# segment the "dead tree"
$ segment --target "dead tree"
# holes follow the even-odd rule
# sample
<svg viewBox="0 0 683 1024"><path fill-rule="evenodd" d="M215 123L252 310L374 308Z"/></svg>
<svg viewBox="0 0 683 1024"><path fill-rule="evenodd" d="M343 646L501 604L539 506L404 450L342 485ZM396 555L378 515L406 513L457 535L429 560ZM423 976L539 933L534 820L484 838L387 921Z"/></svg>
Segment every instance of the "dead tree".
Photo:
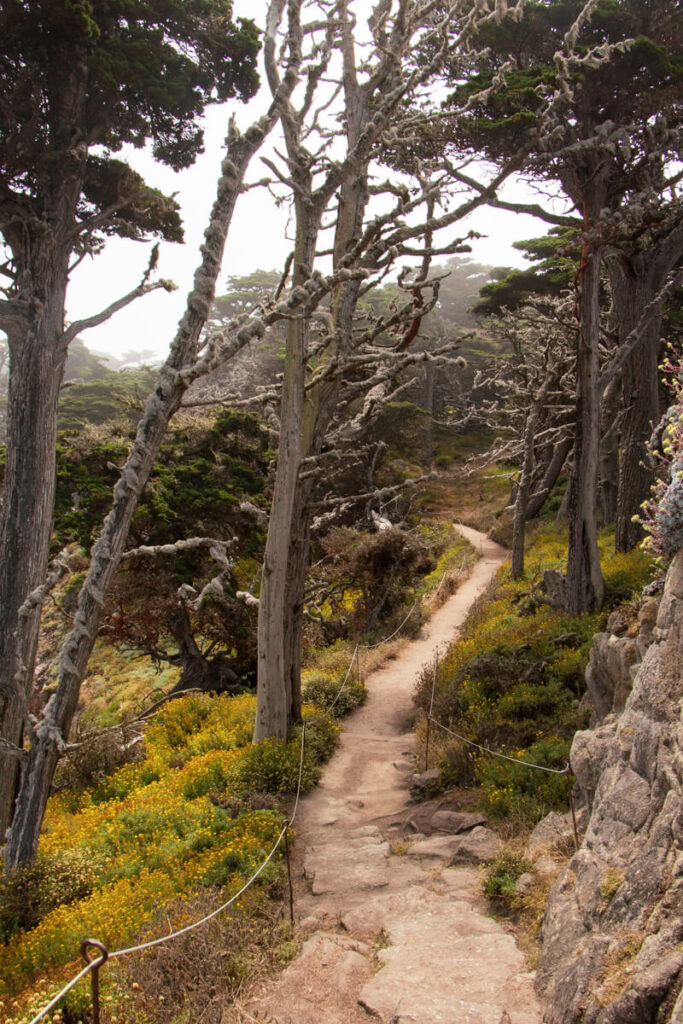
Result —
<svg viewBox="0 0 683 1024"><path fill-rule="evenodd" d="M295 229L291 282L296 295L315 274L316 261L330 258L338 282L323 320L294 316L289 324L279 420L279 452L259 603L258 704L255 739L286 735L289 724L300 716L300 655L313 490L321 457L344 439L356 438L387 401L401 392L396 377L414 362L449 359L449 346L428 354L409 352L436 289L427 276L430 257L462 251L463 239L433 244L434 233L451 226L483 201L488 189L473 193L449 211L443 201L448 175L432 165L429 175L407 182L379 181L377 161L383 150L409 131L411 105L439 72L450 44L450 32L459 19L465 33L473 21L468 4L453 0L448 3L381 2L368 20L367 38L360 36L347 0L302 5L312 20L303 22L299 5L289 5L289 35L301 52L306 88L298 104L283 103L281 117L284 151L279 160L267 162L275 180L290 193ZM405 303L389 321L359 328L356 313L360 295L404 257L420 260ZM281 83L274 49L265 51L268 83L275 92ZM386 213L368 214L370 196L382 196ZM411 56L420 43L430 58L417 67ZM511 173L512 165L500 172L490 187L494 189ZM342 410L352 414L345 422L334 422ZM316 20L312 13L323 9L328 20Z"/></svg>

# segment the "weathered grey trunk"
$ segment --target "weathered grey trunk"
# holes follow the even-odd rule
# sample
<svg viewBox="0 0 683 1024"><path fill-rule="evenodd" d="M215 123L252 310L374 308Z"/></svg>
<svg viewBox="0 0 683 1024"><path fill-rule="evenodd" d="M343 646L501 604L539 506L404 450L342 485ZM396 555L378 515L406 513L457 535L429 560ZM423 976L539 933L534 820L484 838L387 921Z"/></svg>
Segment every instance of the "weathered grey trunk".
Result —
<svg viewBox="0 0 683 1024"><path fill-rule="evenodd" d="M47 800L60 749L66 741L79 697L81 682L94 644L106 594L123 553L131 521L171 418L177 410L187 387L217 360L210 354L197 363L197 352L201 331L209 315L228 229L249 161L274 123L274 117L268 114L241 139L232 132L228 159L224 162L216 199L202 250L202 259L195 276L195 287L188 297L187 309L153 394L149 397L130 454L114 491L113 505L91 554L91 564L80 594L74 626L61 649L58 688L50 699L39 724L32 731L30 751L22 763L21 782L5 851L5 871L34 859ZM250 328L243 328L231 343L228 352L233 353L251 338Z"/></svg>
<svg viewBox="0 0 683 1024"><path fill-rule="evenodd" d="M513 579L519 579L524 572L525 525L527 518L527 508L534 462L534 435L538 417L537 410L532 408L527 417L523 439L524 449L523 462L516 489L513 518L513 533L511 574Z"/></svg>
<svg viewBox="0 0 683 1024"><path fill-rule="evenodd" d="M278 457L269 524L263 564L258 617L258 665L257 710L254 734L254 742L270 737L284 738L293 719L293 693L297 688L293 661L296 657L292 633L299 613L297 587L290 574L290 556L293 532L299 525L295 520L298 475L303 457L303 415L307 324L301 318L290 322L287 333L284 377L282 387ZM302 224L302 219L308 220L309 212L300 201L296 205L299 222L293 283L296 287L309 277L317 232Z"/></svg>
<svg viewBox="0 0 683 1024"><path fill-rule="evenodd" d="M40 608L20 619L19 610L29 594L44 581L47 569L55 489L55 456L58 400L66 357L66 348L58 344L64 329L64 299L68 250L50 247L51 253L44 255L44 261L52 260L52 271L46 284L44 305L41 312L24 332L9 331L10 368L7 421L7 446L0 534L0 550L4 553L0 578L0 735L15 746L20 744L24 711L30 698L40 621ZM18 759L0 752L0 845L11 820L18 779Z"/></svg>
<svg viewBox="0 0 683 1024"><path fill-rule="evenodd" d="M620 390L614 381L604 391L601 421L600 462L599 475L599 501L602 525L607 526L614 523L617 512L617 503L619 468L619 438L618 427L621 399Z"/></svg>
<svg viewBox="0 0 683 1024"><path fill-rule="evenodd" d="M572 447L572 439L568 438L557 443L554 447L553 452L535 494L528 501L526 512L527 520L535 517L539 514L559 477L566 462Z"/></svg>
<svg viewBox="0 0 683 1024"><path fill-rule="evenodd" d="M528 505L536 460L535 437L549 390L554 383L554 377L548 375L533 399L526 420L523 439L523 463L516 490L513 519L512 574L513 579L519 579L524 573L524 563L525 524L529 516Z"/></svg>
<svg viewBox="0 0 683 1024"><path fill-rule="evenodd" d="M627 361L621 373L621 387L624 415L619 441L620 450L615 521L615 547L617 551L630 551L642 537L643 532L638 522L634 520L649 492L653 475L646 462L646 445L654 426L660 419L659 375L661 320L660 315L650 322L640 342ZM652 272L657 266L643 256L630 259L614 256L607 261L610 276L619 340L623 343L637 323L645 307L653 300L663 282L655 278Z"/></svg>
<svg viewBox="0 0 683 1024"><path fill-rule="evenodd" d="M568 497L569 545L565 586L566 610L571 613L584 612L601 605L604 597L604 586L597 543L596 510L600 431L599 301L601 250L596 244L583 253L579 287L576 380L577 393L574 462ZM585 196L585 228L589 227L602 206L602 190L599 183L599 171L595 170L595 181L588 187Z"/></svg>
<svg viewBox="0 0 683 1024"><path fill-rule="evenodd" d="M259 604L257 713L253 741L271 737L285 738L290 724L301 717L301 654L305 581L309 562L310 482L299 478L302 460L319 454L336 407L336 384L327 382L306 386L308 323L298 318L288 328L281 408L281 425L275 484L262 575ZM297 188L295 204L296 232L293 284L297 288L311 274L324 209L339 188L333 266L337 271L353 236L360 231L367 197L367 160L347 166L341 180L333 170L324 185L314 192L307 155L301 140L302 125L290 107L282 115L290 165L295 171ZM343 10L346 113L346 140L349 150L356 144L364 122L364 107L353 71L353 42L348 14ZM358 294L358 284L353 281L341 284L332 296L331 314L338 346L350 332ZM269 79L272 90L278 82L271 64ZM330 347L325 358L339 354L338 348Z"/></svg>
<svg viewBox="0 0 683 1024"><path fill-rule="evenodd" d="M423 444L425 452L425 458L428 465L431 459L433 447L434 400L434 366L429 362L425 364L422 406L426 413L423 435Z"/></svg>

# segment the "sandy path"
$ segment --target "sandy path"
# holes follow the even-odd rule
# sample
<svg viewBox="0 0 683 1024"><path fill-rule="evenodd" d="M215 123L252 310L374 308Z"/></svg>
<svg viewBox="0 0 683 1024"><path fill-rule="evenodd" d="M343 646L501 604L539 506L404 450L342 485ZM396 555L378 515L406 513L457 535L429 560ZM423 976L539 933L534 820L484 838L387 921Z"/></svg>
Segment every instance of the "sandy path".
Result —
<svg viewBox="0 0 683 1024"><path fill-rule="evenodd" d="M347 718L338 749L327 767L321 785L301 801L297 821L297 923L307 939L299 956L281 976L264 984L238 1016L227 1016L224 1021L267 1021L276 1024L366 1024L370 1018L390 1024L539 1024L540 1016L523 960L511 936L485 914L478 886L478 868L448 866L450 836L435 840L428 855L423 844L390 844L374 820L407 809L409 777L414 765L414 738L410 730L413 712L412 693L421 669L454 640L473 602L483 592L508 553L476 530L459 527L481 556L468 580L434 613L419 638L402 648L399 657L367 677L367 704Z"/></svg>

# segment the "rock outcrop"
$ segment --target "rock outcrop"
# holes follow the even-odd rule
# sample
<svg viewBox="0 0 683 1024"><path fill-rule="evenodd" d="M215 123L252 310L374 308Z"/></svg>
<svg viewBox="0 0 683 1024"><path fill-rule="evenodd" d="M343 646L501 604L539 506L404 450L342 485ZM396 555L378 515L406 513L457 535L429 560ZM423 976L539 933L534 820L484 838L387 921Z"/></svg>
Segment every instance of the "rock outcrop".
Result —
<svg viewBox="0 0 683 1024"><path fill-rule="evenodd" d="M591 814L581 848L571 859L553 887L543 927L543 948L537 976L538 989L546 1002L545 1022L558 1024L683 1024L683 810L681 796L683 777L683 726L681 719L683 688L683 552L679 552L670 569L654 627L652 605L647 605L652 642L644 652L620 716L614 714L614 695L598 729L576 733L570 761ZM623 662L629 674L632 650Z"/></svg>
<svg viewBox="0 0 683 1024"><path fill-rule="evenodd" d="M638 612L635 628L631 626L621 611L616 611L608 618L607 631L595 634L585 678L591 707L591 725L595 726L609 714L621 712L631 691L636 673L646 651L652 642L658 604L656 598L650 597L644 600Z"/></svg>

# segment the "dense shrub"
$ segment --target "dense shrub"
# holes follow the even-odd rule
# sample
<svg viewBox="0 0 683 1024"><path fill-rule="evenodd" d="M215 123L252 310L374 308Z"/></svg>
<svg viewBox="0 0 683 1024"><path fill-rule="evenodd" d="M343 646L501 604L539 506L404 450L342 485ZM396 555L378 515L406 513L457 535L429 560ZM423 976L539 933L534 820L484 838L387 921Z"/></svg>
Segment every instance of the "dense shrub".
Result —
<svg viewBox="0 0 683 1024"><path fill-rule="evenodd" d="M52 910L60 906L67 906L89 895L95 886L97 876L103 865L86 850L80 849L65 849L39 858L31 865L20 868L7 877L0 878L0 942L7 943L14 933L31 929Z"/></svg>
<svg viewBox="0 0 683 1024"><path fill-rule="evenodd" d="M366 698L366 690L361 680L352 675L347 676L347 671L340 675L332 675L318 671L312 671L303 674L302 685L303 698L306 702L314 706L327 711L338 719L363 704Z"/></svg>
<svg viewBox="0 0 683 1024"><path fill-rule="evenodd" d="M585 689L584 672L594 634L602 628L608 611L573 617L538 601L534 587L546 568L562 569L566 561L566 537L560 528L543 526L527 551L527 576L514 582L507 567L500 571L493 590L471 616L459 640L440 663L434 695L433 717L474 743L541 765L562 769L575 730L586 723L578 703ZM566 809L569 789L567 777L544 772L479 753L454 739L440 749L444 784L481 788L481 800L487 813L494 817L519 816L531 824L552 809ZM651 576L651 560L640 549L626 554L613 554L613 533L604 530L599 539L609 599L632 596ZM416 704L426 713L432 702L432 670L428 669L417 683Z"/></svg>
<svg viewBox="0 0 683 1024"><path fill-rule="evenodd" d="M517 904L516 883L521 876L531 870L531 864L519 851L507 849L488 864L485 873L483 883L484 892L491 900L504 905L510 910Z"/></svg>

